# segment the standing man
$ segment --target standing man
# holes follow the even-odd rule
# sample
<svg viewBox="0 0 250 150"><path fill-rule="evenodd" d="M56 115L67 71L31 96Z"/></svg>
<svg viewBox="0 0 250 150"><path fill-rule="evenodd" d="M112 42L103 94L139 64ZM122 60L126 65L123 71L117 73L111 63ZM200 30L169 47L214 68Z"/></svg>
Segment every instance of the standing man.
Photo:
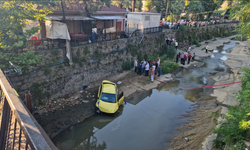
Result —
<svg viewBox="0 0 250 150"><path fill-rule="evenodd" d="M154 73L155 75L154 71L155 73L154 65L154 63L151 69L151 83L155 82L154 81Z"/></svg>
<svg viewBox="0 0 250 150"><path fill-rule="evenodd" d="M178 42L176 40L175 44L176 52L178 47Z"/></svg>
<svg viewBox="0 0 250 150"><path fill-rule="evenodd" d="M145 69L145 76L148 76L149 70L149 64L150 63L146 62Z"/></svg>
<svg viewBox="0 0 250 150"><path fill-rule="evenodd" d="M141 61L140 65L139 63L139 68L138 75L141 75L142 71L142 67L143 61Z"/></svg>
<svg viewBox="0 0 250 150"><path fill-rule="evenodd" d="M184 54L183 51L180 57L181 57L181 63L183 66L184 62Z"/></svg>
<svg viewBox="0 0 250 150"><path fill-rule="evenodd" d="M161 68L159 64L157 69L158 73L158 77L160 77L162 69Z"/></svg>
<svg viewBox="0 0 250 150"><path fill-rule="evenodd" d="M196 57L195 53L193 53L192 60L193 62L195 59L195 55Z"/></svg>
<svg viewBox="0 0 250 150"><path fill-rule="evenodd" d="M134 61L134 69L135 73L137 73L138 65L138 60L136 58Z"/></svg>
<svg viewBox="0 0 250 150"><path fill-rule="evenodd" d="M207 43L206 48L206 53L208 53L208 48L209 48Z"/></svg>
<svg viewBox="0 0 250 150"><path fill-rule="evenodd" d="M189 65L192 55L191 57L191 53L189 53L188 58L188 63Z"/></svg>
<svg viewBox="0 0 250 150"><path fill-rule="evenodd" d="M167 46L169 41L169 38L166 37L165 39Z"/></svg>
<svg viewBox="0 0 250 150"><path fill-rule="evenodd" d="M30 112L31 113L32 113L32 109L31 100L31 95L28 90L27 92L26 90L25 98L26 102L26 106L27 108Z"/></svg>
<svg viewBox="0 0 250 150"><path fill-rule="evenodd" d="M190 53L191 51L191 46L189 47L187 52Z"/></svg>

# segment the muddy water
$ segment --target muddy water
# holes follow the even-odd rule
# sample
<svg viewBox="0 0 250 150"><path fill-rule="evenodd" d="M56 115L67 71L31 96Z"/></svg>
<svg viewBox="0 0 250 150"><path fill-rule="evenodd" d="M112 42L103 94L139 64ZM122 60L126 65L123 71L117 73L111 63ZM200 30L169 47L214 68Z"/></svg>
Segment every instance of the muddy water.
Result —
<svg viewBox="0 0 250 150"><path fill-rule="evenodd" d="M226 44L218 50L218 53L213 53L214 57L211 57L204 60L205 64L202 67L190 69L184 69L176 74L177 81L165 84L157 89L154 89L147 92L144 92L142 96L135 97L139 103L133 104L127 103L122 105L119 110L120 114L115 118L108 116L94 116L87 119L84 122L67 129L52 139L56 146L61 150L69 150L73 149L78 150L89 150L96 149L101 150L105 149L110 150L141 150L139 149L148 150L162 150L170 144L167 140L181 132L181 131L174 130L186 123L191 118L183 117L187 112L192 110L197 100L201 96L198 94L203 91L202 89L184 90L179 90L179 88L195 87L206 85L206 78L217 72L222 72L226 74L228 73L227 68L220 59L225 55L220 53L223 51L230 52L235 45L235 41L231 41L231 43Z"/></svg>

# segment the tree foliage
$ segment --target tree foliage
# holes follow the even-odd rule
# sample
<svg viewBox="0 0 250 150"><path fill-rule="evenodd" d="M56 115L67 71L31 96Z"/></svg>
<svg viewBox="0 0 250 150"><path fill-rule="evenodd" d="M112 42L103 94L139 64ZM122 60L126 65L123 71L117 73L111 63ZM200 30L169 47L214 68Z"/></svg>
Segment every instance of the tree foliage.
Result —
<svg viewBox="0 0 250 150"><path fill-rule="evenodd" d="M185 7L185 1L183 0L164 0L160 1L154 0L147 0L145 1L147 10L152 10L150 9L155 8L158 13L162 12L160 13L166 12L166 10L167 10L174 14L178 16L179 16L181 12L182 13Z"/></svg>
<svg viewBox="0 0 250 150"><path fill-rule="evenodd" d="M229 8L231 9L230 13L231 17L231 19L239 19L240 23L240 24L237 29L241 34L243 36L247 36L248 40L250 37L250 4L248 0L233 0L231 1L232 5Z"/></svg>
<svg viewBox="0 0 250 150"><path fill-rule="evenodd" d="M24 34L22 30L28 26L29 24L28 20L34 20L32 21L40 20L44 20L44 19L46 15L49 11L45 9L37 10L38 9L33 9L34 7L35 6L31 3L20 3L13 1L9 1L11 2L5 2L1 4L0 11L0 36L1 34L0 41L1 48L0 50L13 50L15 51L24 46L26 39L35 33L39 31L39 27L35 27L28 30L27 29L25 33Z"/></svg>
<svg viewBox="0 0 250 150"><path fill-rule="evenodd" d="M23 29L29 25L29 21L44 20L49 10L45 9L33 9L35 8L34 4L30 2L18 1L8 1L6 2L1 2L0 13L0 36L1 34L0 41L0 64L2 69L6 69L9 61L10 61L20 69L24 72L33 67L43 63L41 56L37 55L32 51L28 52L22 52L21 54L22 49L26 46L27 42L27 38L36 33L37 33L40 28L38 27L34 27L30 29L23 33Z"/></svg>
<svg viewBox="0 0 250 150"><path fill-rule="evenodd" d="M111 0L111 4L123 9L129 8L127 9L131 11L132 9L132 4L133 0ZM136 0L135 8L137 11L141 11L142 9L142 4L143 6L142 1L143 0Z"/></svg>
<svg viewBox="0 0 250 150"><path fill-rule="evenodd" d="M221 125L218 129L215 130L215 133L218 133L218 138L220 138L220 140L217 139L215 142L217 146L221 146L216 148L223 148L226 144L229 149L235 145L236 145L237 149L245 149L245 145L242 140L249 140L250 132L250 104L249 106L250 100L250 69L248 68L243 68L244 74L241 78L241 81L244 81L241 86L242 89L236 94L237 100L239 101L238 105L234 106L231 106L225 117L227 121ZM218 142L219 141L222 143L218 144Z"/></svg>
<svg viewBox="0 0 250 150"><path fill-rule="evenodd" d="M201 0L187 0L185 1L186 5L186 9L185 9L188 13L192 14L191 13L196 17L199 17L199 19L202 19L203 14L204 15L208 15L209 18L211 14L212 14L214 10L218 9L224 1L225 0L205 0L207 1Z"/></svg>

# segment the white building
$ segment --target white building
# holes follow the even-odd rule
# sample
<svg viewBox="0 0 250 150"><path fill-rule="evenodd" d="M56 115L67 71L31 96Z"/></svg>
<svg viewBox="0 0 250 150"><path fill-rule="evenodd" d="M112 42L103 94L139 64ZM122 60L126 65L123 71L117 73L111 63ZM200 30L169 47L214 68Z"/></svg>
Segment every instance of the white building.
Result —
<svg viewBox="0 0 250 150"><path fill-rule="evenodd" d="M142 32L147 28L158 27L160 26L160 22L161 14L159 13L142 12L129 12L127 16L127 30L128 32L132 32L136 30L136 29L140 29Z"/></svg>

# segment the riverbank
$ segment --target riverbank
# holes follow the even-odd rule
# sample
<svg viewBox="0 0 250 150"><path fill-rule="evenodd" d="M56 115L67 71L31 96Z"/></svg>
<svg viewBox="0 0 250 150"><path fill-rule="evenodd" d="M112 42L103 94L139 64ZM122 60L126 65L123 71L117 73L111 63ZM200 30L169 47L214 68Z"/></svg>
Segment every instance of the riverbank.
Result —
<svg viewBox="0 0 250 150"><path fill-rule="evenodd" d="M241 69L241 68L250 66L249 59L250 51L249 53L250 44L247 40L242 42L238 42L240 43L234 48L232 52L226 55L228 59L224 63L230 68L231 72L231 76L220 76L217 78L213 79L217 82L214 84L220 84L240 81L239 78L243 73ZM233 105L231 106L237 105L238 102L233 94L233 93L237 92L241 89L241 85L239 84L235 84L233 85L221 88L215 88L213 93L212 96L216 96L218 101L226 105ZM217 138L217 134L211 134L203 143L203 150L212 149L212 141ZM227 113L228 109L227 107L222 106L221 114L225 115ZM216 127L216 128L220 126L220 124L223 120L223 118L219 116L218 121L219 124Z"/></svg>
<svg viewBox="0 0 250 150"><path fill-rule="evenodd" d="M81 122L85 119L93 115L94 115L95 97L98 87L101 83L101 81L96 81L90 85L90 88L85 89L87 90L79 89L79 93L70 93L64 97L62 97L52 100L43 108L39 108L35 115L38 121L43 127L49 136L52 138L59 133L65 129L73 125ZM125 96L125 101L134 104L136 104L140 96L144 96L152 89L156 88L165 83L155 80L155 83L150 83L149 77L141 76L136 75L133 71L127 71L122 73L117 76L110 77L106 79L117 83L120 81L118 85L120 91L123 91ZM211 53L207 53L201 50L205 44L205 41L204 43L200 48L195 47L192 51L196 53L198 59L202 60L203 58L211 55ZM218 39L215 41L210 41L211 48L223 45L223 43L229 42L230 38L224 39ZM186 68L195 67L199 67L203 65L203 63L199 61L195 61L188 65L180 66ZM165 81L170 81L174 80L174 75L170 74L160 76L160 80ZM210 102L214 105L215 100ZM209 85L212 85L212 83L209 82ZM202 124L204 121L199 122ZM200 137L197 138L200 139Z"/></svg>
<svg viewBox="0 0 250 150"><path fill-rule="evenodd" d="M201 93L201 98L197 100L195 104L195 108L191 113L190 111L188 116L193 118L185 125L178 129L184 132L180 133L182 134L176 136L170 140L173 143L166 149L170 150L183 149L195 149L199 150L203 148L204 149L212 149L212 141L216 136L210 133L216 127L216 123L222 120L213 114L219 114L227 112L227 107L219 105L215 105L220 103L225 105L230 104L230 105L235 104L236 100L233 96L233 92L236 92L239 88L240 84L236 84L234 85L204 89L205 90ZM218 73L206 76L208 85L214 85L226 83L234 82L238 81L231 67L234 63L230 61L230 56L229 57L225 64L232 70L228 73L218 72ZM209 50L218 49L216 48L220 47L224 45L222 44L229 43L234 36L226 38L219 38L215 41L209 41ZM192 50L198 57L201 62L205 57L209 57L213 54L211 52L207 53L203 50L207 43L203 42L201 47L196 47ZM234 55L236 47L233 52L228 54L229 55ZM183 66L186 68L190 68L190 66ZM184 139L188 137L188 142ZM229 66L229 61L231 64ZM238 47L238 45L235 46Z"/></svg>

